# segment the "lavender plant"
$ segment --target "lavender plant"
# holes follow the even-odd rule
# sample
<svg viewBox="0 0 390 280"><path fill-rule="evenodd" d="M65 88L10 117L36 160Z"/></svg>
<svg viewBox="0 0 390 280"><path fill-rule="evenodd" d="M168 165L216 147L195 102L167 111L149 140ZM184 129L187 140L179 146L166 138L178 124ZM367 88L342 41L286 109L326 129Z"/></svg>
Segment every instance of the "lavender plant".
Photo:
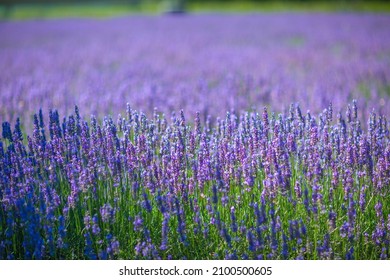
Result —
<svg viewBox="0 0 390 280"><path fill-rule="evenodd" d="M42 111L34 115L32 134L24 133L20 121L3 123L0 147L0 259L388 259L390 234L390 133L386 116L372 112L368 120L363 119L355 101L345 112L335 115L331 104L319 114L302 113L298 105L292 104L287 114L270 113L268 108L239 114L230 112L223 118L203 122L199 114L172 113L170 117L156 112L150 116L127 107L126 112L114 119L110 116L85 118L76 106L73 114L61 119L57 110L50 110L47 123Z"/></svg>
<svg viewBox="0 0 390 280"><path fill-rule="evenodd" d="M72 114L75 103L86 116L93 114L100 118L119 111L125 102L130 102L133 107L152 115L155 107L168 116L173 111L183 110L192 117L199 110L202 120L209 115L214 118L224 116L228 110L238 114L268 105L276 112L288 113L289 104L299 102L303 111L309 110L317 115L332 101L335 112L342 110L354 99L358 100L362 117L367 120L373 107L379 113L389 117L390 45L390 18L387 14L319 13L272 13L268 14L216 15L191 15L179 17L159 16L136 16L103 20L83 19L69 19L45 21L0 22L0 122L10 121L14 124L19 116L30 133L33 126L32 115L41 108L46 112L55 107L62 116Z"/></svg>

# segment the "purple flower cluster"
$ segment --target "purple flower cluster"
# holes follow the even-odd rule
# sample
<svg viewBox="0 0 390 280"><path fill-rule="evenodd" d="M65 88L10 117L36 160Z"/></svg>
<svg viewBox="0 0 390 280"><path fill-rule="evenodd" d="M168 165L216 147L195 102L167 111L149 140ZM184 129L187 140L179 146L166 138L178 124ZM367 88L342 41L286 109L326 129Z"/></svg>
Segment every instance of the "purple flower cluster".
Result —
<svg viewBox="0 0 390 280"><path fill-rule="evenodd" d="M180 17L160 16L152 17L138 16L105 20L77 19L44 21L0 22L1 41L0 46L0 121L15 121L20 116L27 128L31 128L30 117L40 108L47 110L56 107L61 115L69 115L76 103L85 115L93 114L102 117L121 108L124 100L145 113L152 114L155 107L167 115L174 110L184 109L187 114L194 115L198 110L201 118L223 116L228 110L239 112L268 104L277 112L286 112L290 103L299 102L303 109L318 113L332 101L335 111L341 110L354 98L359 101L361 114L367 117L372 107L388 116L390 70L390 19L389 15L365 14L302 14L277 13L271 14L236 15L192 15ZM351 106L347 120L354 116L355 112ZM293 146L292 134L285 143ZM250 162L243 166L250 173ZM246 171L245 176L249 183L251 178Z"/></svg>
<svg viewBox="0 0 390 280"><path fill-rule="evenodd" d="M0 145L0 258L38 259L43 258L145 258L150 259L181 258L251 258L286 259L385 258L389 255L390 227L389 189L390 183L390 141L389 124L385 116L372 113L365 126L355 113L339 114L335 122L331 105L318 115L302 114L298 105L291 105L289 113L276 115L265 108L262 112L227 113L225 118L200 122L198 113L188 122L183 111L179 114L172 113L170 118L157 114L151 118L127 106L126 116L119 115L116 121L110 115L99 122L93 115L88 121L80 115L79 109L61 121L56 111L49 111L49 123L45 123L42 111L34 116L34 127L31 136L21 133L19 120L13 125L4 121Z"/></svg>

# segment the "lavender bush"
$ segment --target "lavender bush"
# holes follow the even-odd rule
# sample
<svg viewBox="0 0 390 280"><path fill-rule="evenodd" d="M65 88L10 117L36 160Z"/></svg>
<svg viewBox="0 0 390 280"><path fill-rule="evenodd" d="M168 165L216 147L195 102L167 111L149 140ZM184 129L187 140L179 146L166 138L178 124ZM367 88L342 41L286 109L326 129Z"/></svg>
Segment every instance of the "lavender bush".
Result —
<svg viewBox="0 0 390 280"><path fill-rule="evenodd" d="M387 259L389 254L390 228L389 186L390 182L390 135L386 117L371 114L366 131L362 128L355 102L347 110L344 118L341 114L334 116L331 105L319 115L303 114L298 106L291 106L288 115L269 114L267 110L241 114L227 113L226 117L213 123L201 123L199 114L188 123L183 112L170 118L157 114L150 118L128 107L126 116L115 119L106 116L101 124L93 116L88 122L81 117L77 106L74 113L61 122L57 111L50 111L48 125L44 124L42 112L34 116L34 128L31 136L24 136L17 121L13 130L8 122L3 123L0 157L1 198L0 219L0 259L19 259L41 258L64 259L170 259Z"/></svg>
<svg viewBox="0 0 390 280"><path fill-rule="evenodd" d="M0 120L15 122L18 116L28 128L32 128L31 116L41 108L46 111L56 108L62 116L71 114L75 104L86 115L93 114L100 118L116 112L128 102L134 107L150 116L155 108L168 115L173 111L183 110L192 115L199 111L203 121L209 115L215 118L223 116L229 111L241 112L269 106L277 112L287 113L289 104L298 102L304 112L320 113L331 101L336 112L342 110L354 99L358 100L362 114L367 119L372 108L388 116L390 72L390 19L389 15L351 14L281 14L228 15L192 15L175 17L143 16L105 20L78 19L64 20L13 22L0 22L0 96L2 103L0 110Z"/></svg>
<svg viewBox="0 0 390 280"><path fill-rule="evenodd" d="M0 23L0 92L1 101L0 112L0 259L390 259L390 154L389 113L390 19L387 15L327 14L270 14L266 15L212 15L173 17L139 17L105 20L70 20Z"/></svg>

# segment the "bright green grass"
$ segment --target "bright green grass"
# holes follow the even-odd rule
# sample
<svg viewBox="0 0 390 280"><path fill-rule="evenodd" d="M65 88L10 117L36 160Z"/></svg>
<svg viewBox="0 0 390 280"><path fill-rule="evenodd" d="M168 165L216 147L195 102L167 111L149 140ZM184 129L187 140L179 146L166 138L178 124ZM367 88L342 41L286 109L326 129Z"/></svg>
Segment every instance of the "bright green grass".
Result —
<svg viewBox="0 0 390 280"><path fill-rule="evenodd" d="M302 2L280 1L266 1L262 3L247 1L239 1L227 2L222 5L218 2L211 1L206 3L193 1L189 6L190 11L195 11L199 12L210 11L237 12L267 12L290 11L324 12L345 11L372 12L390 12L390 3L382 1L356 1L352 3L325 1Z"/></svg>
<svg viewBox="0 0 390 280"><path fill-rule="evenodd" d="M59 18L102 18L122 16L136 13L149 14L157 13L158 7L151 4L145 4L138 6L132 6L120 4L106 4L96 5L80 4L72 5L68 4L46 5L38 5L20 5L13 7L8 11L6 12L4 7L0 7L0 15L9 19L18 20L44 18L44 19Z"/></svg>
<svg viewBox="0 0 390 280"><path fill-rule="evenodd" d="M114 17L135 14L160 14L167 10L169 3L162 1L144 1L137 6L133 6L122 4L97 4L93 5L87 4L68 4L44 5L40 4L32 5L17 5L6 11L5 7L0 6L0 18L5 18L13 20L18 20L44 18L62 18L85 17L99 18ZM187 5L187 10L191 13L219 12L226 13L236 12L240 13L257 12L279 12L292 11L297 12L301 11L306 12L330 12L343 11L366 12L381 12L386 13L390 12L390 2L378 1L359 1L352 3L335 3L324 1L310 3L273 1L262 3L246 1L235 1L222 3L220 2L201 2L191 1Z"/></svg>

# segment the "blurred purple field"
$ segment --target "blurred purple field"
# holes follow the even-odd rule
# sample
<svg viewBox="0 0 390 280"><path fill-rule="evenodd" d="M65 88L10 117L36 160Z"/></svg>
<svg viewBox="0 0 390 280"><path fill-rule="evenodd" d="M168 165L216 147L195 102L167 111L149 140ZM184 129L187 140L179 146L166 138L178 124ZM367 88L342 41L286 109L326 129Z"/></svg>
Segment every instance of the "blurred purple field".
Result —
<svg viewBox="0 0 390 280"><path fill-rule="evenodd" d="M28 128L32 122L32 115L41 108L46 112L52 108L58 109L61 115L69 114L77 104L84 115L94 114L101 117L111 113L124 112L126 102L149 115L156 107L159 112L170 114L181 109L193 116L199 110L202 116L224 116L227 110L243 111L262 108L269 105L276 112L286 112L291 103L299 103L302 109L317 113L332 103L336 111L343 110L353 99L357 99L360 108L366 118L373 108L379 113L388 115L390 92L390 17L386 15L354 14L276 14L230 15L149 16L141 16L104 20L76 19L41 21L0 22L0 96L2 103L0 107L0 120L14 122L18 116Z"/></svg>
<svg viewBox="0 0 390 280"><path fill-rule="evenodd" d="M366 259L390 259L390 134L388 118L390 114L390 16L369 14L278 14L228 15L141 16L101 20L80 19L8 22L0 22L0 120L2 127L0 142L0 259ZM259 269L252 275L263 275Z"/></svg>

